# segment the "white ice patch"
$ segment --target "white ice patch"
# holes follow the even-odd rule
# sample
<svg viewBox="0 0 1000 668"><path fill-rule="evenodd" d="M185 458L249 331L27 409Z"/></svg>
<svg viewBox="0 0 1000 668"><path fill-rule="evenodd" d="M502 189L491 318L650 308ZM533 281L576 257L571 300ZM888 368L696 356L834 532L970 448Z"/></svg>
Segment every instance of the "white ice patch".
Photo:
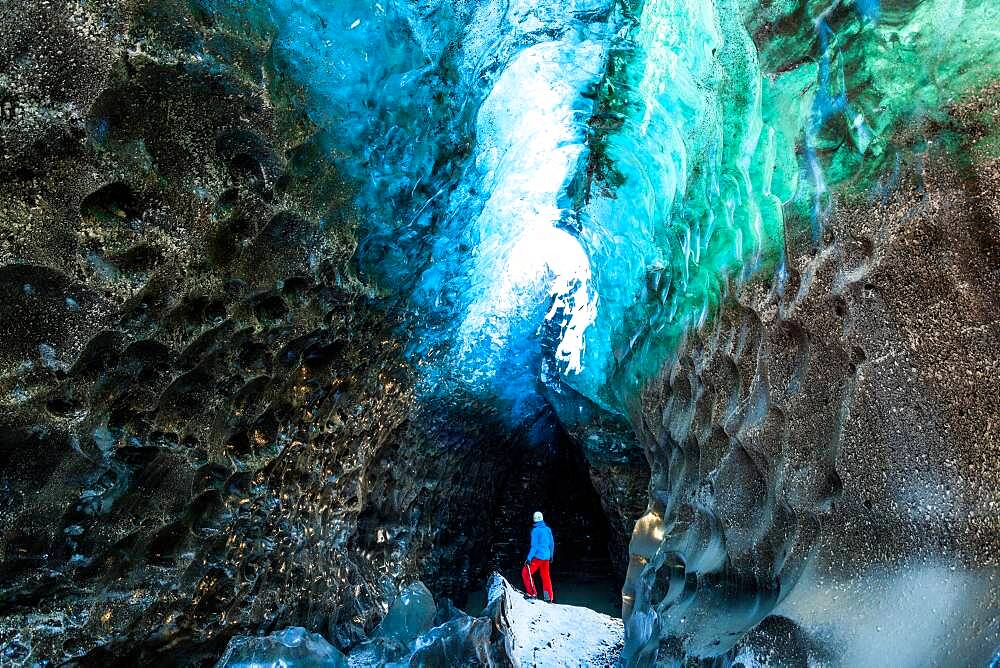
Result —
<svg viewBox="0 0 1000 668"><path fill-rule="evenodd" d="M516 664L524 668L532 666L601 667L615 665L619 657L624 637L623 621L584 607L547 603L537 600L527 600L505 580L497 578L505 587L510 606L508 616L513 656Z"/></svg>
<svg viewBox="0 0 1000 668"><path fill-rule="evenodd" d="M462 355L467 356L485 339L498 350L507 344L512 323L539 303L540 292L555 298L557 303L548 315L551 319L561 306L566 310L566 331L556 351L569 373L580 371L584 344L583 333L596 316L596 300L591 291L591 266L586 252L573 235L557 226L562 214L556 200L584 151L585 125L590 111L580 93L599 76L604 58L604 45L590 41L577 42L566 39L538 44L522 51L501 75L476 117L479 152L476 166L484 174L483 183L492 194L468 234L475 252L472 280L473 290L481 290L467 312L460 330L463 342Z"/></svg>

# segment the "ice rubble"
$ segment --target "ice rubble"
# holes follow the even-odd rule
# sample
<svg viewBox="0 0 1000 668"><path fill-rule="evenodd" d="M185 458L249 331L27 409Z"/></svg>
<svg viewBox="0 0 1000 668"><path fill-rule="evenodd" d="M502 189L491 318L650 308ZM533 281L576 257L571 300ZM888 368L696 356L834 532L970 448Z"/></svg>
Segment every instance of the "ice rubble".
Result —
<svg viewBox="0 0 1000 668"><path fill-rule="evenodd" d="M488 586L488 605L481 617L467 615L447 602L438 607L427 589L420 581L405 588L370 638L357 646L346 657L319 635L296 626L263 637L236 637L232 641L216 668L360 668L418 666L459 666L468 665L529 667L590 666L595 668L615 665L623 643L623 621L586 608L528 600L500 575L493 573Z"/></svg>
<svg viewBox="0 0 1000 668"><path fill-rule="evenodd" d="M345 656L325 640L321 635L309 632L301 627L290 627L263 637L254 637L242 636L232 639L217 668L263 668L269 666L280 668L341 668L347 665Z"/></svg>

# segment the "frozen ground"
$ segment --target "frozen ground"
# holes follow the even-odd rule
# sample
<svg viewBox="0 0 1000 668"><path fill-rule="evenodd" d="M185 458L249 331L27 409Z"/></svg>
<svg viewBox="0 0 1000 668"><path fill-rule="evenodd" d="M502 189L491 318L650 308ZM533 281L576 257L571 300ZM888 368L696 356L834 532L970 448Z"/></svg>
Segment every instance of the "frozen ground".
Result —
<svg viewBox="0 0 1000 668"><path fill-rule="evenodd" d="M528 600L505 580L498 578L493 583L494 587L505 587L509 607L505 612L508 618L513 655L520 668L568 666L604 667L616 665L623 643L623 620L582 607L547 603L537 600Z"/></svg>

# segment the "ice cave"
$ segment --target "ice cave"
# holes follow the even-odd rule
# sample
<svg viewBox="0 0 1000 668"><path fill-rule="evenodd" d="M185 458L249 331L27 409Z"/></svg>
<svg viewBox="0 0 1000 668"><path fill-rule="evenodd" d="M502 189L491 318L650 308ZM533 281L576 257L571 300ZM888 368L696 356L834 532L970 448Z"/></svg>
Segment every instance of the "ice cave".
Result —
<svg viewBox="0 0 1000 668"><path fill-rule="evenodd" d="M1000 664L1000 0L0 0L0 667L347 667L997 668ZM539 561L555 585L532 598L525 576Z"/></svg>

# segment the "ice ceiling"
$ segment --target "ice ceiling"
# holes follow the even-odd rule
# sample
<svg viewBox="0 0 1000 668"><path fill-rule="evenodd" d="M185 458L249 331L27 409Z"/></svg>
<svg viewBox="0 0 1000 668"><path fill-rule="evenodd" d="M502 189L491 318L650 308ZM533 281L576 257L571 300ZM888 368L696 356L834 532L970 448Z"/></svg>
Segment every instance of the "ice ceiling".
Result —
<svg viewBox="0 0 1000 668"><path fill-rule="evenodd" d="M892 173L916 148L890 140L902 122L937 115L944 104L1000 67L995 41L1000 9L992 0L851 1L629 0L475 0L440 2L408 0L214 0L204 9L273 44L268 74L288 81L322 132L317 139L330 159L357 184L356 207L360 268L414 314L410 357L423 366L427 392L443 392L456 383L508 399L514 418L537 405L540 378L550 387L568 386L605 410L623 412L643 382L664 364L684 333L709 321L733 287L766 270L781 272L785 238L819 239L835 198L875 196L892 186Z"/></svg>

